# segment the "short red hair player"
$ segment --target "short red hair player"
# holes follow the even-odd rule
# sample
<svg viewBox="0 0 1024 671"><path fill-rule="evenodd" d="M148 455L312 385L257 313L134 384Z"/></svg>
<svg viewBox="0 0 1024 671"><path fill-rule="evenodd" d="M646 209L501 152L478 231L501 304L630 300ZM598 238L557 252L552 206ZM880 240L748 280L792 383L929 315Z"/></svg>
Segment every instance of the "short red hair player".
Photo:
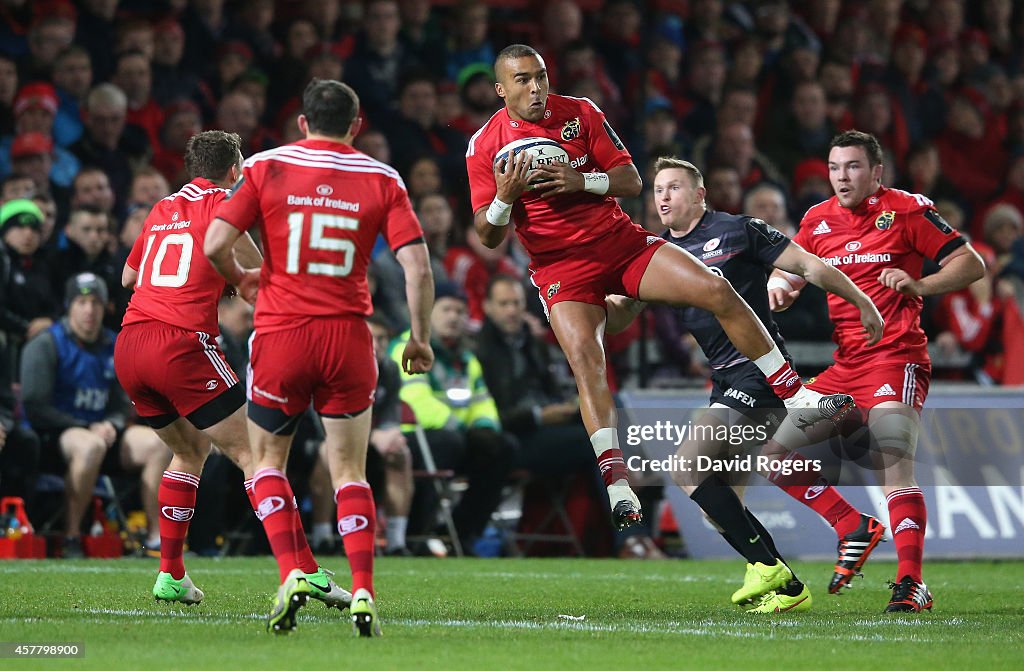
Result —
<svg viewBox="0 0 1024 671"><path fill-rule="evenodd" d="M620 209L614 198L638 196L642 183L630 156L599 108L591 100L550 94L544 59L531 47L519 44L504 48L496 58L497 93L506 103L469 141L467 160L476 230L485 245L495 248L507 234L510 217L531 260L532 280L549 315L550 323L576 377L583 416L609 496L614 523L620 530L642 522L640 504L628 484L625 465L616 434L616 411L607 383L602 339L606 320L605 295L616 294L678 306L689 305L712 311L738 350L757 365L789 408L802 408L805 420L838 419L852 406L848 394L824 396L805 388L753 312L726 280L686 252L637 226ZM497 152L509 142L530 137L554 139L567 152L569 161L531 168L526 150L494 164ZM769 580L781 581L788 569L779 561Z"/></svg>
<svg viewBox="0 0 1024 671"><path fill-rule="evenodd" d="M411 373L428 371L434 358L428 340L433 283L423 234L398 171L351 148L360 125L358 96L349 86L333 80L313 80L303 93L303 112L296 120L306 139L254 155L244 163L242 185L219 209L206 240L205 252L215 267L247 300L256 304L248 386L248 424L254 459L254 492L268 538L279 566L282 584L268 622L268 630L283 634L295 628L295 615L315 587L306 578L313 564L299 552L307 544L290 485L284 472L295 426L311 402L323 420L328 464L336 494L338 526L353 576L352 618L358 636L380 635L380 624L373 598L374 502L364 473L377 371L370 332L365 320L372 310L367 282L367 265L378 233L384 235L404 269L412 337L404 350L403 367ZM237 238L258 222L266 255L262 270L245 270L231 252Z"/></svg>
<svg viewBox="0 0 1024 671"><path fill-rule="evenodd" d="M983 262L971 245L943 220L928 197L882 186L882 150L875 136L853 129L834 137L828 158L830 181L836 195L808 210L793 241L844 272L877 306L887 324L882 342L868 348L864 343L856 310L833 295L827 296L838 348L834 364L811 382L810 387L824 394L839 390L850 393L867 419L876 457L881 458L880 477L887 498L890 522L898 556L897 576L886 612L918 612L932 606L932 597L921 576L926 517L925 501L914 477L914 454L919 428L919 417L930 383L930 364L926 337L919 324L923 297L961 289L985 275ZM789 494L830 518L840 538L840 555L829 591L838 592L859 568L867 529L853 529L862 516L847 504L843 509L821 509L833 488L816 483L784 487ZM804 279L775 270L768 286L773 310L787 309L805 284ZM774 439L789 448L804 438L784 426ZM923 261L928 258L940 264L940 271L922 278Z"/></svg>

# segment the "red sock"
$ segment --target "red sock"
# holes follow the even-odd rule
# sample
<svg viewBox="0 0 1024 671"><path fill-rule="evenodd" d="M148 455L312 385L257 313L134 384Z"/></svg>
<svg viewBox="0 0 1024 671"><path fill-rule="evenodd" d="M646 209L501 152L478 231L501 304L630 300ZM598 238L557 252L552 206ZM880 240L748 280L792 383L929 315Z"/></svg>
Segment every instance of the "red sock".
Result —
<svg viewBox="0 0 1024 671"><path fill-rule="evenodd" d="M772 374L765 376L776 395L781 399L787 399L792 397L802 389L803 385L797 372L791 367L789 363L784 361L782 366Z"/></svg>
<svg viewBox="0 0 1024 671"><path fill-rule="evenodd" d="M190 521L193 517L200 477L189 473L178 471L165 471L158 487L158 504L160 508L159 531L161 540L160 553L160 571L168 573L176 580L180 580L185 574L183 558L183 548Z"/></svg>
<svg viewBox="0 0 1024 671"><path fill-rule="evenodd" d="M916 582L922 582L922 564L927 515L923 493L919 487L908 487L894 490L887 497L890 519L890 523L898 557L897 581L908 575Z"/></svg>
<svg viewBox="0 0 1024 671"><path fill-rule="evenodd" d="M252 509L257 514L257 518L259 518L258 509L258 501L256 500L253 485L253 479L251 478L244 481L244 488Z"/></svg>
<svg viewBox="0 0 1024 671"><path fill-rule="evenodd" d="M857 529L860 523L860 514L822 475L820 469L813 469L811 461L798 453L790 451L782 460L783 462L802 463L802 467L810 470L798 471L795 467L793 473L786 475L780 470L774 472L769 478L777 486L799 502L811 508L826 520L834 529L840 538Z"/></svg>
<svg viewBox="0 0 1024 671"><path fill-rule="evenodd" d="M279 566L280 576L282 583L291 571L298 568L307 573L317 571L315 559L310 567L308 559L304 554L309 554L308 544L294 502L294 494L284 473L275 469L265 468L256 473L253 479L254 498L259 502L257 506L257 516L261 519L271 547Z"/></svg>
<svg viewBox="0 0 1024 671"><path fill-rule="evenodd" d="M364 588L374 595L373 575L376 511L370 486L364 482L353 482L344 484L336 491L335 498L337 505L337 529L342 538L353 579L352 592Z"/></svg>
<svg viewBox="0 0 1024 671"><path fill-rule="evenodd" d="M598 457L598 464L602 478L606 487L615 483L621 480L628 482L627 474L624 459L621 449L617 448L614 448L603 451Z"/></svg>
<svg viewBox="0 0 1024 671"><path fill-rule="evenodd" d="M297 539L296 543L297 547L296 552L299 566L307 573L313 573L319 570L319 565L313 554L306 535L304 532L301 521L301 516L294 495L292 501L297 526L302 532Z"/></svg>

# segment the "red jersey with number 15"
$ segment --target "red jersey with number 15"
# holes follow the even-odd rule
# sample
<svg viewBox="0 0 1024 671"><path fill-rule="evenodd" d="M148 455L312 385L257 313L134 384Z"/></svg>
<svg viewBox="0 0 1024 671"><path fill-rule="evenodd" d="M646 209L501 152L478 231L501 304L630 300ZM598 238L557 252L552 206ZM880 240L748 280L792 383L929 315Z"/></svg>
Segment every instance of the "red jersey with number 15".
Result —
<svg viewBox="0 0 1024 671"><path fill-rule="evenodd" d="M543 119L536 123L511 119L506 108L500 110L470 139L466 156L473 212L489 205L497 194L493 169L494 159L500 149L511 141L531 137L544 137L557 141L567 153L571 166L581 172L603 172L632 162L631 156L606 120L602 111L589 99L549 94ZM604 236L617 226L635 226L612 197L580 192L543 198L527 190L512 206L512 219L524 247L537 266L562 258L576 247Z"/></svg>
<svg viewBox="0 0 1024 671"><path fill-rule="evenodd" d="M404 183L396 170L359 152L348 145L324 140L304 140L253 155L243 164L243 184L219 208L216 215L244 232L257 222L260 228L264 256L254 320L256 328L264 332L296 327L312 317L365 316L373 312L366 276L372 250L378 234L382 234L393 250L422 239L423 232L411 206Z"/></svg>
<svg viewBox="0 0 1024 671"><path fill-rule="evenodd" d="M218 302L226 283L204 256L205 235L216 208L230 192L201 177L193 180L178 191L156 203L145 220L142 231L128 256L127 265L139 273L122 325L158 321L191 331L218 334Z"/></svg>
<svg viewBox="0 0 1024 671"><path fill-rule="evenodd" d="M929 258L939 262L966 242L935 210L932 201L921 195L882 187L853 211L842 207L835 196L807 210L794 241L802 247L843 272L875 303L885 322L883 340L871 348L866 347L858 309L833 293L827 296L830 316L836 327L833 338L839 348L835 360L848 364L864 361L918 363L930 362L926 337L920 325L922 298L906 296L881 284L878 277L885 268L901 269L916 280L921 278L924 259Z"/></svg>

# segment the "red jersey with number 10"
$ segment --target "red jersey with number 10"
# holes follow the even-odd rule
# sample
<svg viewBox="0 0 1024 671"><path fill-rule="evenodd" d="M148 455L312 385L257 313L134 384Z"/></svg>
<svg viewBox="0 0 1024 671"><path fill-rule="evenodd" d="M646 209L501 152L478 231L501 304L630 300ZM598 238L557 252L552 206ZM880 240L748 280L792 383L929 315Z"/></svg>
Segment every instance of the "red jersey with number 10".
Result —
<svg viewBox="0 0 1024 671"><path fill-rule="evenodd" d="M243 183L220 207L216 215L242 231L259 222L264 256L254 321L257 329L264 332L300 326L310 317L365 316L373 312L366 276L371 253L378 234L382 234L393 250L423 238L422 230L409 201L404 183L396 170L359 152L345 144L320 140L304 140L253 155L243 164Z"/></svg>
<svg viewBox="0 0 1024 671"><path fill-rule="evenodd" d="M470 140L466 156L473 212L489 205L496 195L493 161L500 149L511 141L531 137L544 137L557 141L567 153L571 166L582 173L597 171L604 172L633 161L598 106L588 99L549 94L543 119L536 123L511 119L506 108L498 111ZM527 190L512 206L512 219L524 247L538 266L564 257L576 247L602 237L616 226L635 226L612 197L580 192L544 198Z"/></svg>
<svg viewBox="0 0 1024 671"><path fill-rule="evenodd" d="M922 298L906 296L879 283L880 273L887 268L901 269L916 280L921 278L924 259L929 258L939 262L966 242L958 232L946 223L928 198L896 189L882 187L854 210L843 208L835 196L807 210L794 241L846 275L875 303L885 322L883 340L871 348L866 347L858 309L833 293L827 296L830 316L836 327L833 338L839 348L835 360L848 364L864 361L883 362L928 363L927 338L920 326Z"/></svg>
<svg viewBox="0 0 1024 671"><path fill-rule="evenodd" d="M203 178L196 178L176 192L156 203L145 220L142 231L128 256L127 265L139 273L132 297L123 320L122 326L151 321L158 321L191 331L218 334L218 302L226 283L204 256L205 235L216 208L228 195L228 191Z"/></svg>

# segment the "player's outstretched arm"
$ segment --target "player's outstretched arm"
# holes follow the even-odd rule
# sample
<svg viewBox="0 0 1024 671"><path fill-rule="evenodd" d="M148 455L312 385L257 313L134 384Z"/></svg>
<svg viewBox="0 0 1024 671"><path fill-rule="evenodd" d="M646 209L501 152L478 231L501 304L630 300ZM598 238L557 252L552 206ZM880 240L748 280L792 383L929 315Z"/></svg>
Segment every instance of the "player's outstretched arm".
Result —
<svg viewBox="0 0 1024 671"><path fill-rule="evenodd" d="M647 305L645 302L619 295L609 295L605 297L607 318L605 333L609 335L614 335L626 330Z"/></svg>
<svg viewBox="0 0 1024 671"><path fill-rule="evenodd" d="M880 273L879 283L905 295L914 296L932 296L960 290L985 276L985 263L969 243L965 243L940 261L940 270L932 275L916 280L901 269L887 268Z"/></svg>
<svg viewBox="0 0 1024 671"><path fill-rule="evenodd" d="M432 365L434 356L430 344L430 316L433 308L434 296L434 284L426 243L417 243L403 246L397 252L396 257L403 269L405 277L406 293L411 322L410 335L402 356L402 368L407 374L428 372Z"/></svg>
<svg viewBox="0 0 1024 671"><path fill-rule="evenodd" d="M553 163L535 168L530 175L531 181L535 182L534 189L541 197L546 198L557 195L585 191L601 196L624 197L636 197L642 192L642 181L636 167L631 163L613 168L606 173L595 172L581 173L565 163Z"/></svg>
<svg viewBox="0 0 1024 671"><path fill-rule="evenodd" d="M873 345L880 341L883 335L884 321L872 300L843 273L837 269L824 263L820 258L806 251L795 242L791 242L777 259L774 264L776 268L796 275L830 293L837 295L858 308L864 328L868 345Z"/></svg>

